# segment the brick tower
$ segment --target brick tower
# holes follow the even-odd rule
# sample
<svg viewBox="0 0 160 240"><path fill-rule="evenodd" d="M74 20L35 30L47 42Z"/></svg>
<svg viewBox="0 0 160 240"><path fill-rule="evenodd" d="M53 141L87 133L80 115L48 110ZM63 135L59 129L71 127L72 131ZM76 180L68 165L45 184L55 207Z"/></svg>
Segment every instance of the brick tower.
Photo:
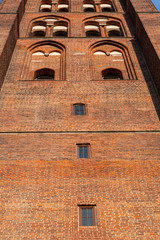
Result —
<svg viewBox="0 0 160 240"><path fill-rule="evenodd" d="M159 239L159 200L158 196L159 186L159 134L160 126L159 122L160 64L160 33L160 16L150 0L37 0L3 0L0 6L0 26L1 34L0 38L1 114L0 139L1 180L1 204L2 222L0 226L1 232L1 239L22 239L83 240L154 240Z"/></svg>

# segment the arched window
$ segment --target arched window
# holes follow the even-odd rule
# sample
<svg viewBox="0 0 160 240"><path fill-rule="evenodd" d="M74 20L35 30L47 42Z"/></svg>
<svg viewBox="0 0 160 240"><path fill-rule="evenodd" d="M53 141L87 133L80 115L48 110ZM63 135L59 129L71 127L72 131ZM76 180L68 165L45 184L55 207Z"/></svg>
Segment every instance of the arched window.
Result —
<svg viewBox="0 0 160 240"><path fill-rule="evenodd" d="M104 79L122 79L126 80L133 79L137 79L129 53L127 47L117 41L103 40L97 42L91 46L91 61L90 65L91 79L94 80L98 80L102 81Z"/></svg>
<svg viewBox="0 0 160 240"><path fill-rule="evenodd" d="M114 36L112 37L116 37L121 36L121 32L118 30L111 30L108 32L108 36L110 37Z"/></svg>
<svg viewBox="0 0 160 240"><path fill-rule="evenodd" d="M97 22L93 21L89 21L85 23L85 31L86 37L97 37L101 35L100 32L99 24Z"/></svg>
<svg viewBox="0 0 160 240"><path fill-rule="evenodd" d="M56 1L48 0L42 0L40 6L40 11L43 12L68 12L69 10L69 1L67 0L60 0Z"/></svg>
<svg viewBox="0 0 160 240"><path fill-rule="evenodd" d="M53 29L53 36L62 37L67 37L68 35L68 23L64 21L58 21L56 22L55 23Z"/></svg>
<svg viewBox="0 0 160 240"><path fill-rule="evenodd" d="M59 0L58 3L58 11L61 12L68 12L69 10L69 2L66 0Z"/></svg>
<svg viewBox="0 0 160 240"><path fill-rule="evenodd" d="M77 103L73 105L73 114L76 115L85 115L86 113L86 111L85 104L79 103Z"/></svg>
<svg viewBox="0 0 160 240"><path fill-rule="evenodd" d="M90 0L86 1L83 1L83 6L84 12L95 12L95 8L94 1Z"/></svg>
<svg viewBox="0 0 160 240"><path fill-rule="evenodd" d="M34 80L32 79L38 80L49 79L47 80L64 81L65 79L65 67L66 63L65 58L65 47L60 43L53 41L45 40L47 41L40 41L35 43L29 47L26 56L21 76L21 80Z"/></svg>
<svg viewBox="0 0 160 240"><path fill-rule="evenodd" d="M113 6L111 1L109 0L101 0L100 5L100 7L102 12L112 12L113 10Z"/></svg>
<svg viewBox="0 0 160 240"><path fill-rule="evenodd" d="M42 21L37 21L33 23L31 32L31 36L34 37L45 37L46 33L46 23Z"/></svg>
<svg viewBox="0 0 160 240"><path fill-rule="evenodd" d="M105 79L113 79L118 80L123 79L122 72L120 70L112 68L107 68L109 69L106 69L102 71L102 78Z"/></svg>
<svg viewBox="0 0 160 240"><path fill-rule="evenodd" d="M88 18L83 21L84 23L85 33L86 37L95 37L100 36L102 37L123 36L122 26L121 20L115 19L112 17L100 16L96 16L98 17L92 17Z"/></svg>
<svg viewBox="0 0 160 240"><path fill-rule="evenodd" d="M43 0L45 1L41 1L40 10L42 12L51 12L52 7L51 0Z"/></svg>
<svg viewBox="0 0 160 240"><path fill-rule="evenodd" d="M119 22L113 21L108 21L106 27L106 31L108 32L108 36L110 37L113 36L117 37L115 36L123 36L123 33Z"/></svg>
<svg viewBox="0 0 160 240"><path fill-rule="evenodd" d="M30 33L29 33L31 37L68 37L68 32L69 20L65 18L52 16L43 16L38 18L37 17L36 21L32 22L31 23Z"/></svg>
<svg viewBox="0 0 160 240"><path fill-rule="evenodd" d="M34 80L54 80L55 72L54 70L48 68L44 68L42 69L36 70L34 74Z"/></svg>

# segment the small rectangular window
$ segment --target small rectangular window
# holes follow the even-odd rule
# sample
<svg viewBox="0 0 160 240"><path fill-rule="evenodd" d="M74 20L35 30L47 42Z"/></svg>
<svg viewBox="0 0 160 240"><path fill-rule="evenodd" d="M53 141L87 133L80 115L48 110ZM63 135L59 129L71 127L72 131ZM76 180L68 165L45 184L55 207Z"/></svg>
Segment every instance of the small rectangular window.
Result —
<svg viewBox="0 0 160 240"><path fill-rule="evenodd" d="M81 205L83 206L79 206L79 222L80 226L95 226L95 204L94 206L92 205Z"/></svg>
<svg viewBox="0 0 160 240"><path fill-rule="evenodd" d="M90 158L90 144L77 144L78 152L77 150L78 154L78 158Z"/></svg>
<svg viewBox="0 0 160 240"><path fill-rule="evenodd" d="M73 105L74 107L74 114L77 115L85 115L86 114L85 111L85 105L83 104L75 104Z"/></svg>

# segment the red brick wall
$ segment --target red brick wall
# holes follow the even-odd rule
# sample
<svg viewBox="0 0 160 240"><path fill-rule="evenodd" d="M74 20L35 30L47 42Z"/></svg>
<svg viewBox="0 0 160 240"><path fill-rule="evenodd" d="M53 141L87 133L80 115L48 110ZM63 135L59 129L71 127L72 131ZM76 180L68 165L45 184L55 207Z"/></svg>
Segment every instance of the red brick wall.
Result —
<svg viewBox="0 0 160 240"><path fill-rule="evenodd" d="M115 133L57 133L39 134L4 134L0 136L1 146L1 174L3 181L1 200L2 200L1 211L3 217L3 221L1 237L5 239L13 238L16 239L56 239L60 240L91 239L156 239L158 235L158 198L159 184L158 179L159 173L159 134L151 132L145 133L120 133ZM96 227L82 227L78 226L78 204L96 204ZM76 143L85 143L87 142L91 144L91 159L77 159L76 152Z"/></svg>
<svg viewBox="0 0 160 240"><path fill-rule="evenodd" d="M160 43L160 14L153 4L150 0L144 1L139 1L137 5L137 1L133 0L128 0L127 2L126 0L127 9L130 15L135 26L136 36L141 46L142 50L143 53L146 59L148 66L150 70L155 84L159 93L160 93L160 84L159 86L160 78L159 70L160 68L160 53L159 49ZM135 12L139 12L138 14Z"/></svg>
<svg viewBox="0 0 160 240"><path fill-rule="evenodd" d="M1 239L35 239L72 240L105 240L110 239L117 240L155 240L159 235L159 207L158 209L160 140L159 131L160 127L158 115L159 107L159 101L152 77L158 81L158 38L152 22L158 23L154 16L155 9L150 1L127 1L128 13L124 12L125 8L122 1L115 0L114 3L118 12L112 13L83 13L81 0L71 0L71 13L38 13L40 1L27 0L25 13L23 16L24 1L18 1L5 0L0 15L2 36L0 40L2 55L0 69L3 69L1 73L5 78L1 89L0 112L1 117L0 134L0 175L2 179L1 198L1 212L2 216ZM69 38L29 38L32 20L39 16L43 17L48 15L66 17L69 21ZM111 38L85 38L83 20L93 16L117 17L121 22L125 33L125 37ZM33 71L45 65L41 57L32 58L32 54L36 49L48 52L54 49L61 49L61 63L44 56L46 66L56 67L56 74L60 76L53 81L33 81ZM79 227L78 205L91 204L96 205L96 226L90 227ZM95 77L100 66L110 66L113 59L113 66L122 69L125 76L124 80L105 80ZM102 48L106 52L119 48L123 55L119 60L110 58L94 60L93 50L103 42ZM88 159L77 159L77 144L90 143L91 155ZM86 116L74 116L72 105L76 103L86 103ZM136 11L145 12L142 14L135 13ZM150 15L144 11L151 11ZM21 9L19 15L15 14Z"/></svg>
<svg viewBox="0 0 160 240"><path fill-rule="evenodd" d="M127 9L131 6L129 5L132 5L134 9L135 13L138 12L145 12L143 13L149 12L147 13L151 12L150 13L154 12L158 12L158 11L154 5L151 0L142 0L138 2L137 0L121 0L126 3Z"/></svg>
<svg viewBox="0 0 160 240"><path fill-rule="evenodd" d="M6 72L8 68L9 64L14 48L18 34L17 21L17 16L13 14L0 14L0 29L1 33L0 40L0 67L0 88L2 86Z"/></svg>
<svg viewBox="0 0 160 240"><path fill-rule="evenodd" d="M0 12L3 13L17 13L23 15L19 12L22 11L23 13L25 4L27 1L28 0L17 0L11 1L13 0L3 0L1 4L1 7Z"/></svg>
<svg viewBox="0 0 160 240"><path fill-rule="evenodd" d="M160 66L160 24L159 26L160 18L160 13L156 13L158 14L147 14L144 16L143 14L139 14L137 18L136 36L138 38L142 48L143 53L146 59L148 65L150 69L154 81L159 93L160 93L160 76L159 72Z"/></svg>
<svg viewBox="0 0 160 240"><path fill-rule="evenodd" d="M9 65L10 60L19 34L19 25L23 15L26 0L22 1L21 0L13 1L7 0L3 0L0 7L0 29L1 33L0 38L0 88L2 86L7 69Z"/></svg>
<svg viewBox="0 0 160 240"><path fill-rule="evenodd" d="M1 93L3 106L1 124L1 131L74 131L78 130L82 131L92 130L90 131L117 130L146 130L146 128L150 130L155 130L159 129L159 121L147 86L144 79L143 73L140 67L141 64L146 74L146 80L150 81L150 76L147 67L141 54L137 43L124 39L119 40L123 45L127 46L138 79L130 80L92 80L91 55L88 47L97 41L93 39L82 39L57 39L58 42L65 46L66 52L66 81L32 81L21 78L26 66L27 48L38 41L37 39L19 40L15 49L6 79ZM79 102L87 104L88 112L86 116L78 117L71 114L72 104ZM154 91L153 86L150 86L150 90Z"/></svg>

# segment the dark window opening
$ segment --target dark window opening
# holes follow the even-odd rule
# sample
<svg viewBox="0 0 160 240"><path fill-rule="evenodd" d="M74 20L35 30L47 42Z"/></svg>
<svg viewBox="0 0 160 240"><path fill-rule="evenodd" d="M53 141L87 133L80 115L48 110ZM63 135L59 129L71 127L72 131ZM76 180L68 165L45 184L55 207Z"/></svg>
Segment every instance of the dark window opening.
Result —
<svg viewBox="0 0 160 240"><path fill-rule="evenodd" d="M95 8L84 8L84 12L95 12Z"/></svg>
<svg viewBox="0 0 160 240"><path fill-rule="evenodd" d="M102 8L102 12L111 12L114 11L110 8Z"/></svg>
<svg viewBox="0 0 160 240"><path fill-rule="evenodd" d="M68 35L69 34L65 31L58 31L54 32L53 36L62 37L67 37Z"/></svg>
<svg viewBox="0 0 160 240"><path fill-rule="evenodd" d="M46 80L44 79L49 80L54 80L54 76L55 74L54 70L45 68L46 69L41 69L36 71L34 75L34 79L37 80Z"/></svg>
<svg viewBox="0 0 160 240"><path fill-rule="evenodd" d="M75 104L74 107L74 114L77 115L85 115L85 105L83 104Z"/></svg>
<svg viewBox="0 0 160 240"><path fill-rule="evenodd" d="M45 32L43 31L34 31L32 34L33 37L45 37Z"/></svg>
<svg viewBox="0 0 160 240"><path fill-rule="evenodd" d="M86 37L96 37L100 36L100 32L99 31L91 30L90 31L86 31Z"/></svg>
<svg viewBox="0 0 160 240"><path fill-rule="evenodd" d="M51 76L47 75L43 75L39 76L35 79L53 79L51 80L55 79Z"/></svg>
<svg viewBox="0 0 160 240"><path fill-rule="evenodd" d="M68 8L62 8L58 10L60 11L58 12L68 12Z"/></svg>
<svg viewBox="0 0 160 240"><path fill-rule="evenodd" d="M109 37L113 36L117 37L122 35L120 31L114 30L110 31L109 30L108 36L109 34Z"/></svg>
<svg viewBox="0 0 160 240"><path fill-rule="evenodd" d="M41 12L51 12L51 9L47 8L43 8L42 10L41 8Z"/></svg>
<svg viewBox="0 0 160 240"><path fill-rule="evenodd" d="M102 78L105 79L114 79L119 80L123 79L123 76L121 71L117 69L111 69L113 68L109 69L106 69L102 71Z"/></svg>

